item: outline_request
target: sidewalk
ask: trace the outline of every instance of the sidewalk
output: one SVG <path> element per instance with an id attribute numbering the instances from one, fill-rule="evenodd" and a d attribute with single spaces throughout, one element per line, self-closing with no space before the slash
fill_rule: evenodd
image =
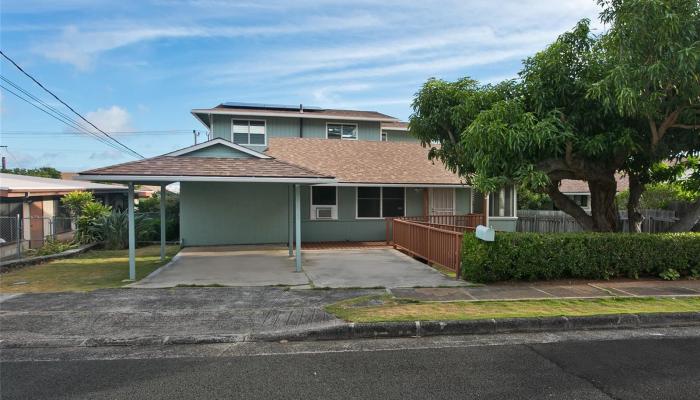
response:
<path id="1" fill-rule="evenodd" d="M 500 329 L 567 329 L 638 327 L 651 324 L 666 326 L 700 322 L 700 314 L 653 317 L 653 321 L 637 316 L 618 317 L 613 315 L 575 319 L 557 318 L 528 318 L 496 320 L 382 324 L 359 324 L 347 323 L 326 312 L 324 307 L 342 300 L 362 296 L 387 294 L 385 289 L 292 290 L 275 287 L 229 287 L 225 288 L 112 289 L 83 292 L 25 294 L 0 298 L 0 347 L 55 346 L 60 347 L 141 344 L 207 343 L 316 338 L 331 339 L 365 337 L 420 335 L 433 331 L 437 334 L 493 333 Z M 621 282 L 522 284 L 451 288 L 404 288 L 390 290 L 394 296 L 429 301 L 610 297 L 615 296 L 700 296 L 700 281 L 626 281 Z"/>
<path id="2" fill-rule="evenodd" d="M 548 299 L 563 298 L 594 298 L 617 297 L 678 296 L 700 296 L 700 280 L 663 281 L 659 280 L 619 280 L 615 281 L 567 282 L 522 283 L 498 284 L 484 286 L 479 286 L 452 288 L 408 288 L 392 289 L 391 293 L 397 297 L 425 301 L 457 301 L 500 300 Z"/>

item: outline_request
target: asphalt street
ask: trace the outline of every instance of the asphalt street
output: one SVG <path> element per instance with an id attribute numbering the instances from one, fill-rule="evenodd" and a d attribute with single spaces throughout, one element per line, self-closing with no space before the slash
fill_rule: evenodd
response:
<path id="1" fill-rule="evenodd" d="M 2 399 L 42 399 L 57 398 L 104 399 L 127 398 L 143 399 L 248 398 L 326 399 L 347 398 L 418 399 L 454 399 L 477 398 L 502 399 L 697 399 L 700 392 L 700 332 L 695 328 L 620 332 L 591 332 L 551 334 L 484 336 L 303 343 L 251 343 L 236 345 L 206 345 L 110 348 L 34 349 L 3 349 L 0 379 Z"/>

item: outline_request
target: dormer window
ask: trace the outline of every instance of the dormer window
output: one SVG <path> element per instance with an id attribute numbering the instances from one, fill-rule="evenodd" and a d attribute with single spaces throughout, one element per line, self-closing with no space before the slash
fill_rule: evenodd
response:
<path id="1" fill-rule="evenodd" d="M 329 139 L 358 140 L 358 128 L 357 124 L 334 124 L 329 123 L 327 126 L 327 138 Z"/>
<path id="2" fill-rule="evenodd" d="M 240 120 L 234 119 L 232 122 L 232 139 L 233 143 L 243 145 L 266 145 L 266 125 L 264 120 Z"/>

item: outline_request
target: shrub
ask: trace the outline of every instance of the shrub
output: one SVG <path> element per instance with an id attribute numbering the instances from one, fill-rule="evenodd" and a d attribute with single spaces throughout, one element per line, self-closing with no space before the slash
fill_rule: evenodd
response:
<path id="1" fill-rule="evenodd" d="M 92 192 L 75 191 L 65 195 L 61 198 L 61 202 L 67 209 L 76 227 L 76 231 L 74 239 L 76 243 L 92 243 L 100 240 L 99 236 L 96 236 L 92 227 L 97 220 L 110 213 L 111 207 L 103 205 L 95 200 Z"/>
<path id="2" fill-rule="evenodd" d="M 464 236 L 462 267 L 464 279 L 477 282 L 487 282 L 517 280 L 541 280 L 575 278 L 590 279 L 607 279 L 621 277 L 658 276 L 672 269 L 681 276 L 691 275 L 693 270 L 700 270 L 700 233 L 625 234 L 621 233 L 574 233 L 556 234 L 514 233 L 498 232 L 494 242 L 486 242 L 476 239 L 473 234 Z"/>
<path id="3" fill-rule="evenodd" d="M 74 247 L 76 247 L 73 244 L 52 239 L 47 239 L 44 243 L 40 248 L 36 249 L 32 249 L 28 250 L 28 256 L 43 256 L 61 253 Z"/>
<path id="4" fill-rule="evenodd" d="M 102 215 L 91 224 L 90 229 L 91 236 L 98 240 L 102 241 L 105 249 L 111 250 L 124 249 L 128 247 L 128 212 L 115 210 L 110 213 Z M 151 235 L 152 224 L 149 223 L 149 219 L 143 215 L 135 215 L 134 225 L 138 240 Z"/>

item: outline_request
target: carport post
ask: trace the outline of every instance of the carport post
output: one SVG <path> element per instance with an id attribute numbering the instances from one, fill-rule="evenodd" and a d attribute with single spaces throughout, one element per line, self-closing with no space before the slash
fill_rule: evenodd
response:
<path id="1" fill-rule="evenodd" d="M 135 264 L 135 229 L 134 206 L 134 183 L 129 181 L 128 186 L 128 226 L 129 266 L 129 279 L 134 281 L 136 277 Z"/>
<path id="2" fill-rule="evenodd" d="M 160 195 L 160 256 L 161 262 L 165 260 L 166 229 L 166 220 L 165 222 L 166 212 L 165 210 L 166 206 L 166 184 L 161 182 Z"/>
<path id="3" fill-rule="evenodd" d="M 294 226 L 294 197 L 293 186 L 291 183 L 288 187 L 288 248 L 290 258 L 294 254 L 293 250 Z"/>
<path id="4" fill-rule="evenodd" d="M 301 221 L 300 198 L 300 184 L 295 184 L 294 189 L 295 193 L 295 225 L 296 257 L 296 272 L 301 272 Z"/>

